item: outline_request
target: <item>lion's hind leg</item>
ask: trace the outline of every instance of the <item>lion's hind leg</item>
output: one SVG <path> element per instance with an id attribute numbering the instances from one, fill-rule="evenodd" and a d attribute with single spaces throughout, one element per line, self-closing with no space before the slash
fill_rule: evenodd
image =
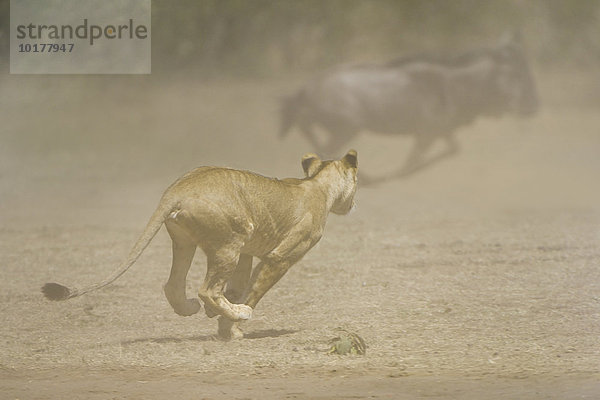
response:
<path id="1" fill-rule="evenodd" d="M 178 315 L 187 316 L 193 315 L 199 311 L 201 307 L 200 303 L 198 299 L 187 299 L 186 294 L 186 278 L 194 256 L 197 247 L 195 242 L 186 236 L 185 231 L 175 223 L 166 222 L 167 228 L 172 240 L 172 249 L 173 253 L 172 266 L 169 278 L 163 288 L 166 296 L 170 304 Z"/>
<path id="2" fill-rule="evenodd" d="M 225 293 L 226 298 L 233 303 L 238 303 L 240 300 L 249 282 L 252 270 L 252 262 L 253 256 L 245 254 L 240 254 L 239 260 L 232 276 L 228 281 Z"/>
<path id="3" fill-rule="evenodd" d="M 224 295 L 225 284 L 232 278 L 238 262 L 240 246 L 231 245 L 220 249 L 214 252 L 207 252 L 207 270 L 204 282 L 198 293 L 205 305 L 206 312 L 209 317 L 216 312 L 222 316 L 233 321 L 245 320 L 250 319 L 252 312 L 252 308 L 243 304 L 232 304 Z"/>
<path id="4" fill-rule="evenodd" d="M 233 275 L 228 282 L 225 293 L 225 297 L 232 303 L 239 303 L 249 282 L 252 270 L 252 255 L 242 254 L 241 253 L 237 266 Z M 243 333 L 239 326 L 239 322 L 235 322 L 222 316 L 218 320 L 218 333 L 220 337 L 227 340 L 234 339 L 243 338 Z"/>

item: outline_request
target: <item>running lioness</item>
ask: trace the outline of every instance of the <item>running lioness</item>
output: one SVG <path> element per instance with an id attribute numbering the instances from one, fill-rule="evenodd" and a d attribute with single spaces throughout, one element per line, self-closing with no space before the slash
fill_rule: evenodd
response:
<path id="1" fill-rule="evenodd" d="M 48 283 L 41 289 L 49 300 L 63 300 L 79 296 L 112 283 L 131 267 L 164 223 L 173 242 L 173 258 L 170 276 L 164 287 L 166 297 L 177 314 L 187 316 L 197 313 L 201 307 L 198 298 L 188 299 L 185 292 L 186 277 L 197 247 L 201 248 L 207 256 L 207 270 L 205 279 L 198 293 L 208 317 L 219 315 L 219 335 L 224 338 L 236 338 L 244 336 L 236 322 L 249 319 L 258 302 L 275 283 L 320 240 L 330 211 L 336 214 L 346 214 L 353 208 L 357 182 L 357 152 L 351 149 L 341 160 L 322 161 L 315 154 L 307 154 L 302 159 L 305 179 L 290 178 L 281 180 L 265 177 L 251 172 L 215 167 L 202 167 L 185 174 L 166 190 L 145 229 L 121 267 L 105 280 L 81 289 L 71 289 L 56 283 Z M 252 270 L 252 257 L 260 258 L 261 262 Z"/>

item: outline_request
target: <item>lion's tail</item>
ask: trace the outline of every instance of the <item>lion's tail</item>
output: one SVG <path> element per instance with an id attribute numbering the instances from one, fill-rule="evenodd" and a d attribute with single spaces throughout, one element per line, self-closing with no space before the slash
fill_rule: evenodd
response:
<path id="1" fill-rule="evenodd" d="M 131 250 L 127 258 L 122 264 L 119 269 L 114 272 L 108 277 L 102 281 L 80 289 L 71 288 L 55 283 L 46 283 L 41 289 L 47 299 L 55 301 L 61 301 L 80 296 L 86 293 L 99 289 L 112 283 L 127 271 L 136 261 L 148 245 L 159 230 L 172 209 L 171 204 L 161 201 L 161 203 L 151 217 L 145 229 Z"/>

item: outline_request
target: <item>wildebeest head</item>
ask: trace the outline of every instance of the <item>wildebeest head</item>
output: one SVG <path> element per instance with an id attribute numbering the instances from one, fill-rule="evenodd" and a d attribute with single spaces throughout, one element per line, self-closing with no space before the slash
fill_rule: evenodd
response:
<path id="1" fill-rule="evenodd" d="M 539 103 L 535 82 L 520 42 L 514 35 L 503 37 L 500 44 L 494 53 L 495 63 L 496 63 L 495 86 L 500 101 L 504 102 L 507 111 L 520 116 L 531 116 L 537 111 Z"/>

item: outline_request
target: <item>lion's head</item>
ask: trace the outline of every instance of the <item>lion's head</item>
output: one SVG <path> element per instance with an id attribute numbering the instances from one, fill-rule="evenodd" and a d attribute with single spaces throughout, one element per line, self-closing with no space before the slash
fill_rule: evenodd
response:
<path id="1" fill-rule="evenodd" d="M 330 211 L 339 215 L 344 215 L 350 212 L 354 207 L 354 198 L 357 187 L 357 174 L 358 170 L 357 153 L 355 150 L 351 150 L 339 160 L 332 160 L 322 161 L 316 154 L 312 153 L 306 154 L 302 159 L 302 165 L 306 178 L 313 178 L 318 176 L 329 181 L 335 180 L 337 184 L 330 186 L 336 189 L 337 195 Z"/>

